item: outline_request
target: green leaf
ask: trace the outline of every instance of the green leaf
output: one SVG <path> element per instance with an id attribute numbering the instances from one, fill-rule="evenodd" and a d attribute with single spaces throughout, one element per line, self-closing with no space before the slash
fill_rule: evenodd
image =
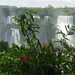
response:
<path id="1" fill-rule="evenodd" d="M 70 30 L 72 31 L 69 31 L 67 35 L 73 35 L 74 33 L 74 31 Z"/>
<path id="2" fill-rule="evenodd" d="M 68 27 L 67 25 L 68 29 L 70 28 L 69 24 Z"/>
<path id="3" fill-rule="evenodd" d="M 0 51 L 0 55 L 5 54 L 5 51 L 1 52 Z"/>
<path id="4" fill-rule="evenodd" d="M 66 28 L 66 24 L 65 27 L 65 28 L 68 33 L 68 31 L 67 29 L 68 25 Z"/>

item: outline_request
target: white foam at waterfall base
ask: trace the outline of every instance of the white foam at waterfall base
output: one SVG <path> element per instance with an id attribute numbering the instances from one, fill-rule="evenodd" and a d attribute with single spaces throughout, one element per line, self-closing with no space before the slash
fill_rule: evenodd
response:
<path id="1" fill-rule="evenodd" d="M 73 24 L 73 16 L 64 16 L 60 15 L 59 17 L 58 15 L 57 24 L 57 28 L 63 32 L 63 33 L 67 34 L 67 32 L 65 28 L 65 26 L 68 26 L 68 24 L 70 28 Z M 72 41 L 72 37 L 73 39 L 72 35 L 68 35 L 67 38 L 71 41 L 68 41 L 69 44 L 73 44 Z M 63 38 L 61 34 L 58 34 L 56 35 L 59 40 L 62 38 Z M 58 31 L 57 30 L 57 32 L 58 32 Z"/>
<path id="2" fill-rule="evenodd" d="M 12 32 L 10 43 L 10 46 L 12 46 L 12 43 L 17 44 L 15 45 L 21 46 L 21 43 L 19 42 L 20 40 L 20 36 L 19 29 L 11 28 Z"/>

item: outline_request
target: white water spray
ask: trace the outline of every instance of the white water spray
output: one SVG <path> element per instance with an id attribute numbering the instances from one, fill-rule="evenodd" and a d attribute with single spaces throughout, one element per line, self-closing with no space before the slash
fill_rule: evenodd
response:
<path id="1" fill-rule="evenodd" d="M 17 44 L 15 45 L 21 46 L 20 40 L 20 36 L 19 29 L 11 28 L 12 32 L 10 43 L 10 46 L 12 46 L 12 43 Z"/>
<path id="2" fill-rule="evenodd" d="M 65 25 L 67 28 L 68 24 L 70 28 L 73 24 L 73 16 L 58 16 L 57 25 L 59 30 L 60 29 L 63 33 L 67 34 L 67 32 L 65 28 Z M 72 44 L 72 36 L 70 35 L 66 37 L 71 41 L 67 43 Z M 61 33 L 60 35 L 59 33 L 57 36 L 58 39 L 61 39 L 62 37 Z"/>

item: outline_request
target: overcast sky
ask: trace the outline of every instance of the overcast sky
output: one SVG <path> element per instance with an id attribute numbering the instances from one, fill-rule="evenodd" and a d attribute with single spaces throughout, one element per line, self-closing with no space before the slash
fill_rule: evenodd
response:
<path id="1" fill-rule="evenodd" d="M 75 7 L 75 0 L 0 0 L 0 5 L 7 5 L 21 7 L 46 7 L 50 4 L 51 5 L 54 7 L 66 7 L 64 6 L 71 7 Z"/>

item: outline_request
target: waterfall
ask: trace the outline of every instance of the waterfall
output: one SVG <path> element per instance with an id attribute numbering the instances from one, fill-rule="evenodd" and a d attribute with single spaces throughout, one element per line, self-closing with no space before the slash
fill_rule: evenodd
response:
<path id="1" fill-rule="evenodd" d="M 58 30 L 59 28 L 63 33 L 67 34 L 67 32 L 65 28 L 65 26 L 68 26 L 69 24 L 70 28 L 73 24 L 73 16 L 58 16 L 57 23 Z M 60 39 L 62 38 L 62 35 L 61 34 L 57 34 L 57 38 Z M 68 43 L 71 43 L 72 37 L 73 36 L 67 36 L 67 38 L 71 41 Z"/>
<path id="2" fill-rule="evenodd" d="M 12 18 L 15 16 L 8 16 L 7 19 L 7 24 L 9 24 L 16 23 L 14 24 L 18 23 Z"/>
<path id="3" fill-rule="evenodd" d="M 40 16 L 36 15 L 32 17 L 35 18 L 40 19 Z"/>
<path id="4" fill-rule="evenodd" d="M 44 21 L 46 22 L 47 20 L 48 22 L 49 16 L 44 16 Z"/>
<path id="5" fill-rule="evenodd" d="M 7 41 L 7 30 L 5 33 L 5 41 Z"/>
<path id="6" fill-rule="evenodd" d="M 10 46 L 12 46 L 12 43 L 17 44 L 15 45 L 21 46 L 20 40 L 20 36 L 19 29 L 11 28 L 12 32 L 10 43 Z"/>
<path id="7" fill-rule="evenodd" d="M 47 20 L 49 19 L 49 16 L 44 16 L 44 19 Z"/>

